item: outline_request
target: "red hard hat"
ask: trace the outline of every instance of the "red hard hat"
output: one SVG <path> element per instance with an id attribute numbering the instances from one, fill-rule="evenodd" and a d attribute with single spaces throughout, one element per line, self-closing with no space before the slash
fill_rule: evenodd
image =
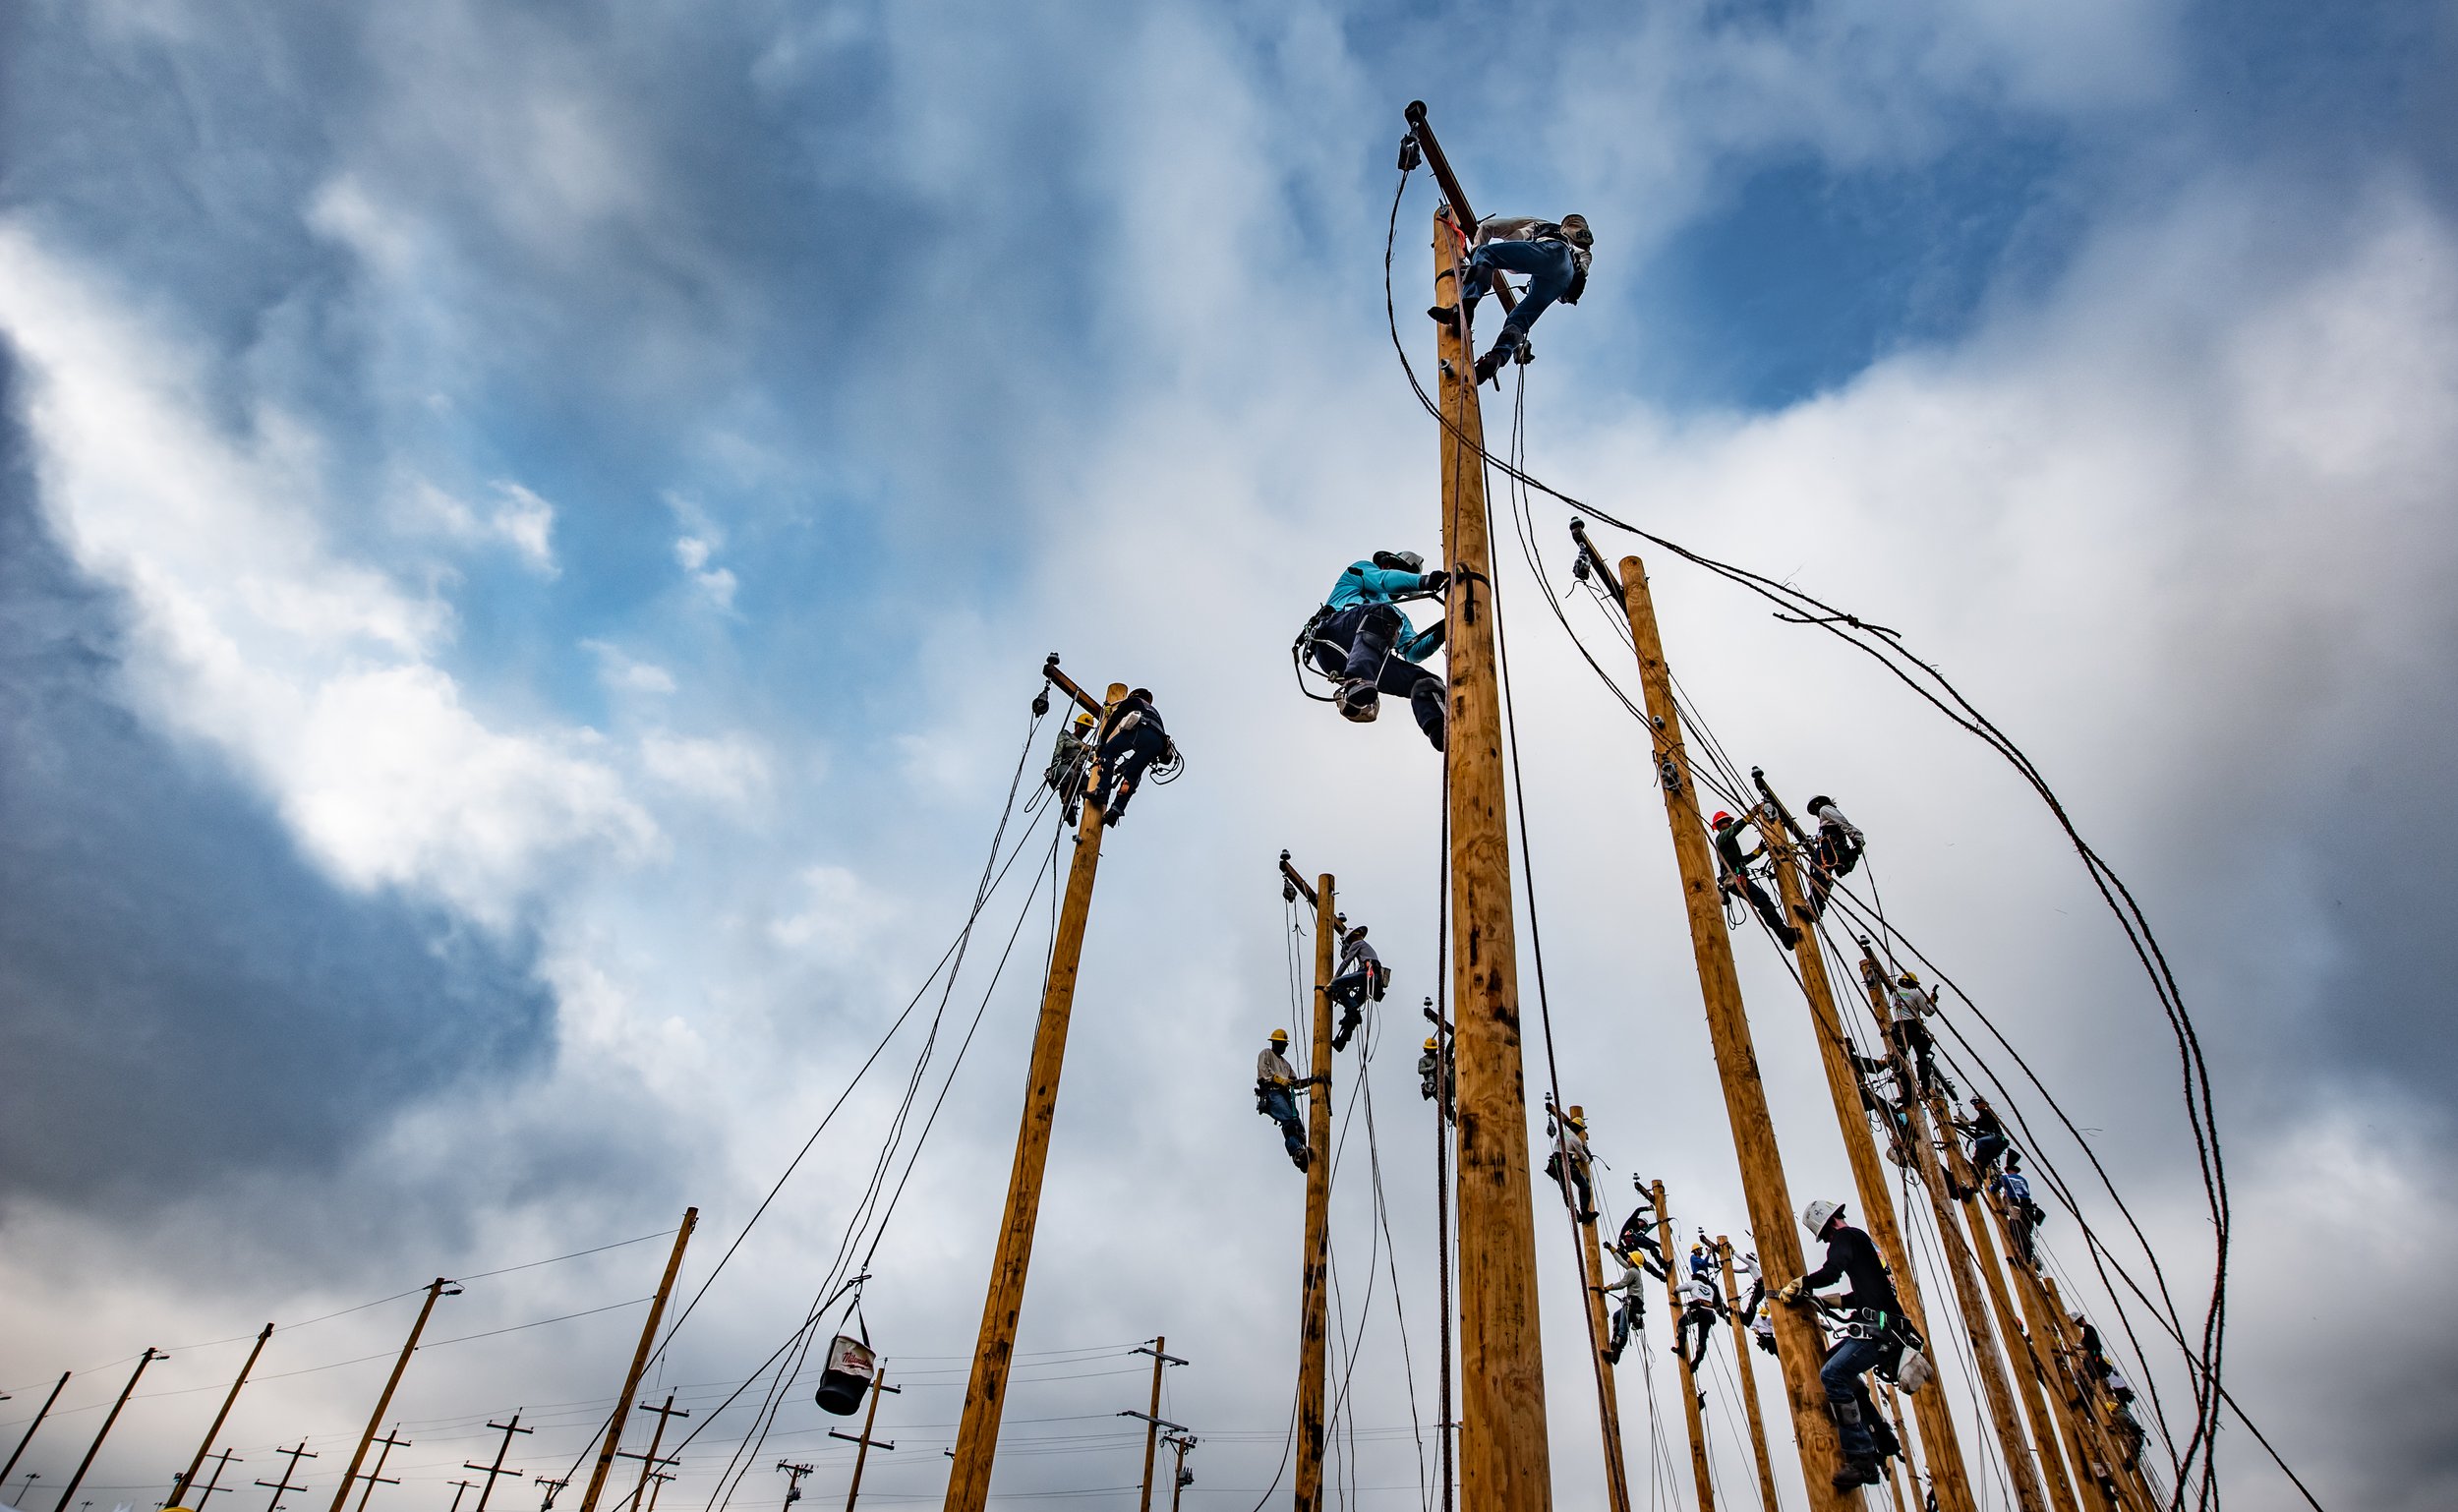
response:
<path id="1" fill-rule="evenodd" d="M 1713 817 L 1711 821 L 1711 827 L 1720 828 L 1732 821 L 1728 812 L 1719 810 Z"/>

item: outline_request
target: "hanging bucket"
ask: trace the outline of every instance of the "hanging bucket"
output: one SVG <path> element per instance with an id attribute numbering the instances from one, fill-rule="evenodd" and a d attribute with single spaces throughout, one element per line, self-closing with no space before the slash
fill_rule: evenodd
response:
<path id="1" fill-rule="evenodd" d="M 833 1340 L 825 1368 L 816 1392 L 816 1405 L 833 1416 L 850 1416 L 859 1409 L 877 1373 L 875 1351 L 864 1341 L 841 1334 Z"/>

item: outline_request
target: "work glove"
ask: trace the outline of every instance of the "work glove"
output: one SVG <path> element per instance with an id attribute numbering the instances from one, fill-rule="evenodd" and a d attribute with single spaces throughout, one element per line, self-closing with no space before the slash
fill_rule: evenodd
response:
<path id="1" fill-rule="evenodd" d="M 1423 575 L 1422 584 L 1425 591 L 1438 595 L 1446 591 L 1449 580 L 1447 570 L 1438 570 Z"/>
<path id="2" fill-rule="evenodd" d="M 1777 1294 L 1778 1299 L 1788 1304 L 1799 1301 L 1803 1293 L 1803 1286 L 1800 1278 L 1795 1278 L 1780 1289 Z"/>

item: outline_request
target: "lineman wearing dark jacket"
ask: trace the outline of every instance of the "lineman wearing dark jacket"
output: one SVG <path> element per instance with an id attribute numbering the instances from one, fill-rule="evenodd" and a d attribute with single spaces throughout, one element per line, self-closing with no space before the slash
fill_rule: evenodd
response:
<path id="1" fill-rule="evenodd" d="M 1824 1262 L 1814 1271 L 1788 1282 L 1777 1295 L 1787 1304 L 1840 1280 L 1848 1280 L 1850 1289 L 1840 1301 L 1852 1314 L 1853 1328 L 1830 1348 L 1819 1375 L 1838 1425 L 1844 1465 L 1832 1478 L 1839 1488 L 1880 1483 L 1880 1448 L 1862 1405 L 1866 1398 L 1859 1378 L 1886 1356 L 1878 1330 L 1900 1324 L 1901 1308 L 1891 1279 L 1870 1236 L 1844 1221 L 1842 1204 L 1822 1199 L 1808 1204 L 1802 1215 L 1803 1227 L 1827 1246 Z"/>
<path id="2" fill-rule="evenodd" d="M 1812 921 L 1823 918 L 1836 879 L 1848 874 L 1856 867 L 1865 847 L 1865 836 L 1847 820 L 1830 795 L 1818 794 L 1810 799 L 1806 810 L 1819 827 L 1811 844 L 1807 906 Z"/>
<path id="3" fill-rule="evenodd" d="M 1748 871 L 1748 863 L 1765 853 L 1764 843 L 1745 852 L 1741 843 L 1742 825 L 1727 812 L 1718 811 L 1711 820 L 1722 889 L 1744 897 L 1770 931 L 1777 935 L 1787 950 L 1797 947 L 1801 938 L 1797 929 L 1785 919 L 1782 911 Z"/>
<path id="4" fill-rule="evenodd" d="M 1167 760 L 1173 748 L 1148 689 L 1136 688 L 1104 714 L 1097 744 L 1100 779 L 1090 801 L 1103 811 L 1103 823 L 1116 826 L 1146 769 L 1154 763 Z"/>
<path id="5" fill-rule="evenodd" d="M 1527 332 L 1538 318 L 1556 301 L 1575 305 L 1585 290 L 1594 238 L 1583 215 L 1567 214 L 1557 222 L 1532 217 L 1485 217 L 1475 230 L 1471 250 L 1459 273 L 1467 320 L 1461 322 L 1463 345 L 1478 303 L 1500 272 L 1518 272 L 1530 278 L 1525 294 L 1507 320 L 1493 347 L 1475 364 L 1475 378 L 1480 384 L 1493 378 L 1505 361 L 1527 350 Z M 1434 319 L 1448 324 L 1458 318 L 1454 308 L 1437 305 L 1428 312 Z"/>
<path id="6" fill-rule="evenodd" d="M 1448 585 L 1446 571 L 1423 572 L 1423 557 L 1414 552 L 1376 552 L 1370 559 L 1354 562 L 1345 569 L 1308 629 L 1308 654 L 1319 669 L 1341 681 L 1335 703 L 1344 717 L 1356 723 L 1372 722 L 1378 714 L 1380 693 L 1407 697 L 1422 730 L 1436 749 L 1443 749 L 1445 734 L 1445 683 L 1421 664 L 1443 644 L 1445 623 L 1440 619 L 1419 632 L 1396 604 L 1403 598 L 1438 597 Z"/>

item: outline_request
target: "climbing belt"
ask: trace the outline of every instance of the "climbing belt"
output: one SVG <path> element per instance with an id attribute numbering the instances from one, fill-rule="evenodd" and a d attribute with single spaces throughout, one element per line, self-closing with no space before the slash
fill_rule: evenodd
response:
<path id="1" fill-rule="evenodd" d="M 1423 388 L 1399 335 L 1391 272 L 1398 213 L 1413 165 L 1403 164 L 1392 202 L 1384 259 L 1386 322 L 1407 379 L 1422 404 L 1450 435 L 1452 443 L 1504 470 L 1517 483 L 1663 548 L 1767 601 L 1785 622 L 1814 625 L 1869 656 L 1912 692 L 2004 757 L 2044 801 L 2080 857 L 2153 986 L 2177 1048 L 2183 1078 L 2183 1093 L 2214 1232 L 2214 1274 L 2195 1355 L 2196 1421 L 2183 1460 L 2189 1469 L 2199 1455 L 2197 1501 L 2207 1510 L 2218 1490 L 2207 1451 L 2216 1426 L 2225 1325 L 2226 1270 L 2231 1213 L 2222 1153 L 2215 1127 L 2207 1066 L 2180 989 L 2142 908 L 2114 869 L 2084 841 L 2059 798 L 2032 761 L 1937 669 L 1905 651 L 1899 635 L 1773 578 L 1705 555 L 1583 501 L 1530 474 L 1520 462 L 1495 459 L 1456 426 Z M 2177 1497 L 2181 1507 L 2187 1476 L 2180 1474 Z"/>

